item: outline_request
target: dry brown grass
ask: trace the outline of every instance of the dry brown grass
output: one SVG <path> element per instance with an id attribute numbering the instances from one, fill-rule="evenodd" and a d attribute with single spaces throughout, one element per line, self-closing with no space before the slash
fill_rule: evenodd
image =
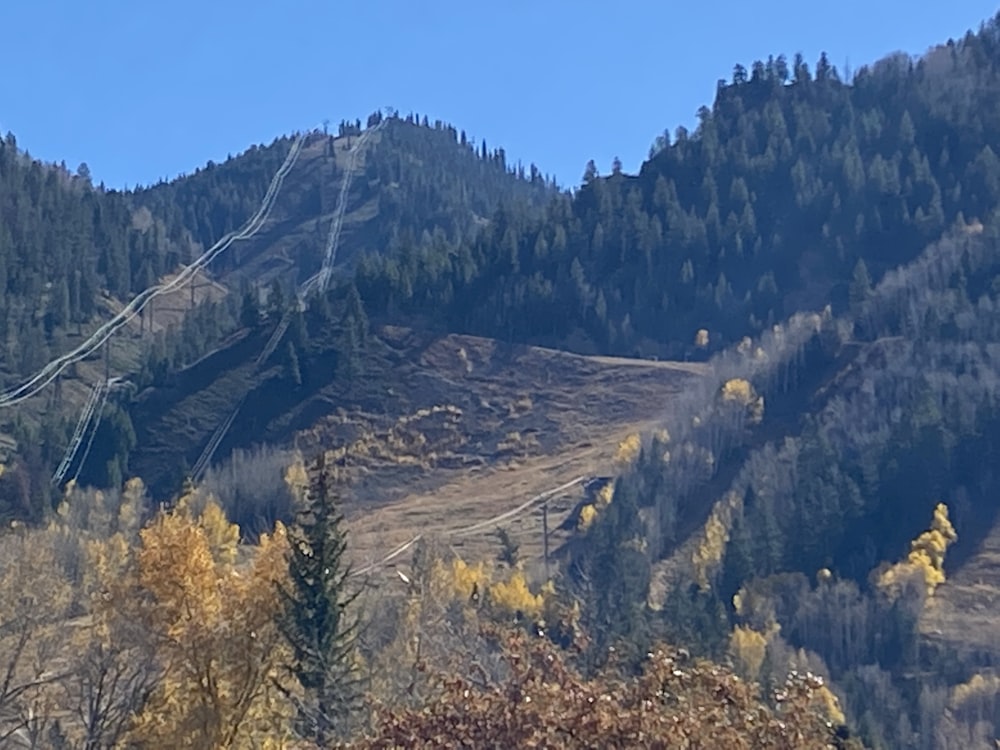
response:
<path id="1" fill-rule="evenodd" d="M 447 536 L 448 532 L 473 525 L 509 511 L 535 496 L 582 476 L 600 475 L 613 470 L 613 457 L 617 442 L 635 430 L 655 425 L 633 422 L 609 427 L 606 433 L 607 439 L 594 443 L 587 441 L 562 446 L 551 454 L 534 456 L 524 460 L 463 471 L 446 470 L 443 484 L 431 490 L 411 492 L 383 507 L 372 509 L 355 504 L 349 508 L 348 517 L 353 554 L 358 563 L 368 564 L 418 534 L 430 537 Z M 515 543 L 519 544 L 522 559 L 535 560 L 542 554 L 542 509 L 537 505 L 518 517 L 502 523 Z M 550 548 L 555 549 L 567 538 L 568 533 L 558 528 L 572 512 L 584 495 L 579 485 L 549 500 Z M 476 534 L 453 541 L 451 545 L 467 559 L 493 558 L 500 552 L 500 544 L 494 535 L 495 527 L 489 527 Z"/>
<path id="2" fill-rule="evenodd" d="M 960 652 L 976 652 L 1000 655 L 1000 630 L 997 626 L 1000 621 L 1000 525 L 995 525 L 974 554 L 939 587 L 929 599 L 920 623 L 921 632 L 927 640 L 939 642 Z"/>
<path id="3" fill-rule="evenodd" d="M 357 563 L 369 563 L 417 534 L 435 536 L 487 520 L 519 506 L 532 497 L 581 476 L 614 474 L 617 447 L 629 435 L 655 428 L 671 402 L 704 367 L 696 364 L 581 356 L 537 347 L 506 347 L 488 339 L 455 335 L 427 341 L 407 329 L 392 327 L 379 332 L 385 343 L 415 363 L 415 370 L 391 386 L 395 397 L 411 405 L 401 417 L 389 418 L 370 407 L 345 407 L 297 437 L 306 453 L 319 449 L 347 449 L 355 465 L 348 514 Z M 537 506 L 503 524 L 526 558 L 536 558 L 542 553 L 542 511 Z M 555 548 L 566 536 L 558 528 L 584 495 L 578 486 L 549 501 L 550 548 Z M 500 548 L 491 526 L 479 533 L 452 542 L 467 557 L 495 556 Z"/>

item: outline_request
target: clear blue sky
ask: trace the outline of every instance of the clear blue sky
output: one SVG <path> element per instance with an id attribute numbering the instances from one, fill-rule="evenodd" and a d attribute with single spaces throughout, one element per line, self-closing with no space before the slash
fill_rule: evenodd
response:
<path id="1" fill-rule="evenodd" d="M 166 0 L 10 0 L 2 11 L 0 130 L 13 130 L 21 145 L 39 158 L 75 166 L 86 160 L 95 178 L 114 188 L 167 178 L 293 130 L 360 117 L 386 105 L 448 121 L 527 164 L 533 161 L 567 187 L 578 183 L 589 157 L 606 173 L 617 154 L 629 172 L 638 168 L 657 132 L 692 123 L 698 106 L 711 103 L 717 78 L 730 76 L 733 64 L 801 50 L 812 68 L 822 49 L 841 70 L 848 59 L 853 69 L 896 50 L 915 53 L 963 33 L 996 13 L 996 1 L 841 0 L 833 3 L 777 4 L 704 0 L 695 2 L 522 0 L 487 2 L 440 0 L 282 0 Z"/>

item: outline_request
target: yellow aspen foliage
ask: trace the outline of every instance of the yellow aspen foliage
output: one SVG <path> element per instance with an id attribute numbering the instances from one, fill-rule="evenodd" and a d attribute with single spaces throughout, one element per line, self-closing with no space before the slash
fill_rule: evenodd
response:
<path id="1" fill-rule="evenodd" d="M 709 334 L 708 330 L 703 328 L 698 330 L 696 333 L 694 341 L 694 345 L 699 348 L 706 348 L 709 344 Z"/>
<path id="2" fill-rule="evenodd" d="M 708 573 L 713 566 L 721 562 L 729 536 L 728 530 L 718 515 L 714 511 L 707 521 L 700 541 L 693 554 L 693 562 L 695 570 L 695 579 L 704 589 L 710 586 Z"/>
<path id="3" fill-rule="evenodd" d="M 118 517 L 117 521 L 118 531 L 129 535 L 136 532 L 141 522 L 142 511 L 147 502 L 147 490 L 141 478 L 131 478 L 125 484 L 122 495 L 122 499 L 118 511 Z"/>
<path id="4" fill-rule="evenodd" d="M 152 595 L 155 611 L 154 620 L 164 628 L 164 633 L 171 641 L 181 641 L 185 636 L 194 634 L 193 629 L 217 620 L 221 608 L 220 594 L 214 561 L 205 531 L 184 512 L 161 513 L 147 528 L 140 532 L 141 546 L 138 552 L 139 580 L 141 587 Z"/>
<path id="5" fill-rule="evenodd" d="M 758 395 L 750 382 L 742 378 L 735 378 L 727 381 L 721 388 L 721 395 L 724 401 L 738 404 L 746 408 L 751 422 L 756 424 L 762 422 L 764 410 L 764 397 Z"/>
<path id="6" fill-rule="evenodd" d="M 815 691 L 813 699 L 819 703 L 823 712 L 834 725 L 842 725 L 846 723 L 846 718 L 840 705 L 839 700 L 826 685 L 820 685 Z"/>
<path id="7" fill-rule="evenodd" d="M 947 505 L 940 503 L 935 508 L 931 528 L 911 542 L 911 549 L 906 560 L 887 568 L 878 578 L 878 585 L 893 596 L 897 596 L 903 583 L 912 576 L 922 577 L 928 596 L 933 596 L 936 587 L 945 581 L 943 566 L 946 552 L 949 546 L 957 540 L 957 535 L 948 517 Z"/>
<path id="8" fill-rule="evenodd" d="M 296 500 L 301 502 L 305 496 L 309 486 L 309 475 L 302 456 L 300 453 L 296 453 L 295 459 L 287 468 L 284 474 L 284 481 L 291 491 Z"/>
<path id="9" fill-rule="evenodd" d="M 721 566 L 727 544 L 729 540 L 733 513 L 741 499 L 734 493 L 730 493 L 715 505 L 701 533 L 701 537 L 692 555 L 695 581 L 703 588 L 708 588 L 710 584 L 710 577 Z"/>
<path id="10" fill-rule="evenodd" d="M 456 598 L 469 598 L 475 590 L 483 592 L 490 578 L 485 569 L 485 564 L 481 561 L 471 566 L 456 556 L 450 563 L 440 560 L 435 561 L 431 578 L 431 588 L 433 594 L 446 600 Z"/>
<path id="11" fill-rule="evenodd" d="M 981 703 L 992 705 L 996 696 L 1000 691 L 1000 678 L 996 675 L 989 675 L 985 676 L 977 673 L 970 680 L 954 687 L 951 692 L 949 704 L 953 710 L 960 710 L 966 707 Z"/>
<path id="12" fill-rule="evenodd" d="M 221 507 L 212 495 L 195 489 L 180 498 L 176 505 L 175 515 L 184 515 L 201 528 L 207 539 L 212 558 L 219 564 L 231 564 L 236 561 L 240 534 L 239 525 L 230 523 Z"/>
<path id="13" fill-rule="evenodd" d="M 736 378 L 726 381 L 722 387 L 721 391 L 723 399 L 727 401 L 734 401 L 743 405 L 749 405 L 755 395 L 753 387 L 746 379 L 740 378 Z"/>
<path id="14" fill-rule="evenodd" d="M 489 587 L 489 600 L 493 606 L 510 613 L 521 612 L 536 618 L 541 612 L 545 602 L 543 594 L 532 594 L 522 571 L 516 569 L 507 581 L 498 581 Z"/>
<path id="15" fill-rule="evenodd" d="M 595 501 L 584 505 L 581 509 L 577 527 L 579 531 L 586 531 L 592 524 L 598 513 L 600 508 L 605 508 L 612 502 L 614 495 L 614 485 L 611 481 L 602 486 L 600 490 L 596 493 Z"/>
<path id="16" fill-rule="evenodd" d="M 129 740 L 142 746 L 181 748 L 224 748 L 253 747 L 255 737 L 275 737 L 273 747 L 280 747 L 279 738 L 286 736 L 292 710 L 276 683 L 279 666 L 286 661 L 285 648 L 276 624 L 281 604 L 274 584 L 286 574 L 287 537 L 280 525 L 272 536 L 263 536 L 249 565 L 237 568 L 229 551 L 230 533 L 210 503 L 199 519 L 182 509 L 161 514 L 140 533 L 141 544 L 137 554 L 138 587 L 149 603 L 145 609 L 146 625 L 157 645 L 157 658 L 164 671 L 161 683 L 136 720 Z"/>
<path id="17" fill-rule="evenodd" d="M 737 625 L 732 631 L 729 641 L 729 651 L 738 667 L 738 671 L 747 679 L 757 681 L 766 656 L 768 641 L 767 636 L 747 626 Z"/>
<path id="18" fill-rule="evenodd" d="M 213 558 L 219 563 L 230 565 L 236 561 L 240 531 L 238 525 L 229 522 L 223 510 L 214 500 L 210 500 L 201 515 L 199 522 L 206 535 Z"/>
<path id="19" fill-rule="evenodd" d="M 632 463 L 638 457 L 641 447 L 641 441 L 638 433 L 634 433 L 629 435 L 618 444 L 614 457 L 615 462 L 622 465 L 627 465 Z"/>
<path id="20" fill-rule="evenodd" d="M 471 565 L 457 557 L 448 562 L 437 560 L 432 569 L 430 593 L 431 598 L 440 602 L 458 601 L 465 603 L 471 602 L 474 591 L 488 600 L 492 606 L 502 612 L 520 612 L 537 616 L 544 607 L 546 586 L 539 594 L 532 594 L 522 569 L 515 569 L 505 578 L 494 580 L 495 571 L 489 570 L 483 560 Z"/>
<path id="21" fill-rule="evenodd" d="M 609 482 L 610 483 L 605 484 L 597 494 L 598 503 L 602 506 L 607 506 L 612 502 L 614 494 L 614 484 Z"/>
<path id="22" fill-rule="evenodd" d="M 112 589 L 122 581 L 132 559 L 132 550 L 122 532 L 117 532 L 108 539 L 87 541 L 85 546 L 86 566 L 84 571 L 83 580 L 85 593 L 90 596 L 99 596 Z"/>

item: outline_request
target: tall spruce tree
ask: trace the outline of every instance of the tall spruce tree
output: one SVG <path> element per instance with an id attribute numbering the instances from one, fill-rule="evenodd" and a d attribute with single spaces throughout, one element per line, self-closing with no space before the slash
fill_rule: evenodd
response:
<path id="1" fill-rule="evenodd" d="M 290 586 L 280 589 L 284 607 L 281 629 L 294 654 L 291 671 L 303 691 L 304 699 L 299 702 L 299 733 L 325 748 L 336 735 L 341 733 L 359 697 L 358 680 L 352 656 L 356 643 L 357 621 L 348 613 L 358 591 L 349 591 L 350 568 L 344 559 L 346 535 L 342 525 L 343 519 L 334 487 L 336 480 L 336 467 L 329 467 L 322 453 L 311 471 L 309 487 L 294 525 L 289 533 L 290 547 L 289 564 Z"/>

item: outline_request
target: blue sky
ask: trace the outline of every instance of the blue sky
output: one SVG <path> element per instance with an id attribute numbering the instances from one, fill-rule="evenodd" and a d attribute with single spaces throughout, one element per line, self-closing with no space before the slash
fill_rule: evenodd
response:
<path id="1" fill-rule="evenodd" d="M 566 186 L 577 184 L 590 157 L 604 173 L 617 154 L 629 172 L 637 169 L 657 133 L 692 123 L 698 106 L 711 103 L 717 78 L 730 76 L 733 64 L 801 50 L 812 67 L 823 49 L 841 70 L 846 59 L 853 68 L 898 50 L 915 54 L 973 28 L 997 12 L 996 0 L 955 0 L 925 3 L 899 0 L 843 0 L 833 3 L 688 2 L 523 0 L 488 2 L 440 0 L 285 0 L 278 2 L 217 0 L 150 2 L 142 0 L 13 0 L 4 6 L 0 63 L 0 131 L 14 131 L 20 145 L 46 161 L 87 162 L 95 179 L 115 188 L 170 177 L 287 132 L 360 117 L 387 105 L 451 122 L 472 137 L 506 149 L 509 158 L 535 163 Z"/>

